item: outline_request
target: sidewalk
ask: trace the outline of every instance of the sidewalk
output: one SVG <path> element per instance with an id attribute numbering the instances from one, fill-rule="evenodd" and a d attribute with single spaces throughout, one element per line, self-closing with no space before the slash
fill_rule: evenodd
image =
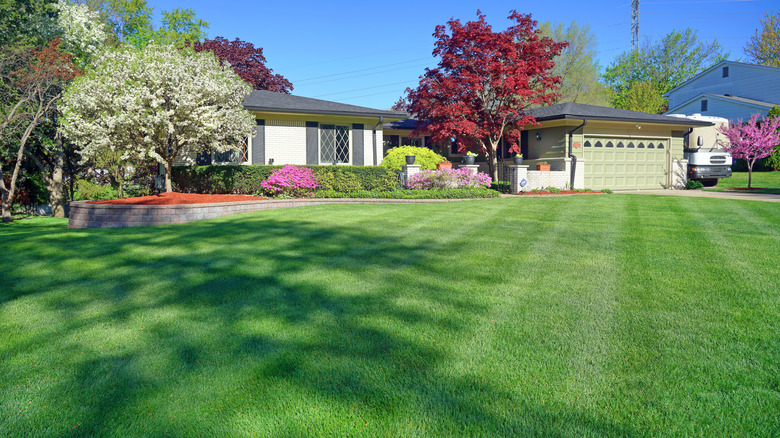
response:
<path id="1" fill-rule="evenodd" d="M 654 195 L 695 197 L 727 199 L 746 200 L 772 202 L 780 202 L 780 195 L 776 194 L 751 193 L 733 192 L 725 192 L 694 190 L 623 190 L 612 192 L 615 194 L 629 194 Z"/>

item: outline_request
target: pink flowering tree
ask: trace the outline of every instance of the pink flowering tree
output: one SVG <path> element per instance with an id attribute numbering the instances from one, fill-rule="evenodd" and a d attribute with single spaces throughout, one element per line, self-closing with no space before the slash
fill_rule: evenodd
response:
<path id="1" fill-rule="evenodd" d="M 273 172 L 267 180 L 262 182 L 261 185 L 266 192 L 272 196 L 277 196 L 281 195 L 285 196 L 300 197 L 311 196 L 313 190 L 318 187 L 318 183 L 311 169 L 292 165 L 287 165 Z"/>
<path id="2" fill-rule="evenodd" d="M 743 123 L 740 118 L 736 123 L 731 123 L 727 126 L 722 126 L 717 129 L 728 139 L 728 143 L 720 143 L 733 158 L 744 159 L 747 163 L 749 175 L 748 188 L 751 188 L 753 166 L 757 160 L 772 155 L 774 148 L 780 141 L 780 118 L 765 118 L 759 122 L 759 114 L 753 114 L 748 122 Z"/>

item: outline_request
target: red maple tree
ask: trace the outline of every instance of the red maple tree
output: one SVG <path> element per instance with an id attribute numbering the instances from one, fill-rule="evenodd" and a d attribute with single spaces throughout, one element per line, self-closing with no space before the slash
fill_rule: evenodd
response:
<path id="1" fill-rule="evenodd" d="M 469 150 L 486 153 L 491 176 L 497 178 L 497 150 L 502 137 L 506 138 L 512 152 L 519 152 L 520 131 L 524 126 L 537 124 L 536 120 L 524 112 L 530 105 L 549 104 L 555 99 L 560 77 L 551 75 L 550 71 L 554 65 L 553 59 L 567 45 L 542 36 L 530 14 L 521 14 L 513 10 L 508 18 L 515 23 L 502 32 L 494 32 L 481 12 L 477 11 L 478 20 L 462 23 L 455 18 L 448 21 L 449 33 L 444 25 L 437 26 L 433 35 L 437 39 L 432 55 L 440 57 L 438 67 L 426 70 L 416 89 L 406 89 L 405 106 L 420 122 L 413 136 L 429 133 L 435 143 L 456 139 L 461 153 Z"/>
<path id="2" fill-rule="evenodd" d="M 217 37 L 213 39 L 206 39 L 202 42 L 195 42 L 193 48 L 197 51 L 212 51 L 221 61 L 230 63 L 235 73 L 256 90 L 265 90 L 290 94 L 293 88 L 292 83 L 279 74 L 274 74 L 272 69 L 265 66 L 267 61 L 263 54 L 263 49 L 255 46 L 251 43 L 237 39 L 230 41 L 222 37 Z"/>

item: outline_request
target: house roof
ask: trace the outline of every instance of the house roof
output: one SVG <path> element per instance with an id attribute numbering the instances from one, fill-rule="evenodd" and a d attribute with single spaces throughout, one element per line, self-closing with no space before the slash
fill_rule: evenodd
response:
<path id="1" fill-rule="evenodd" d="M 540 122 L 551 120 L 570 119 L 580 120 L 584 119 L 593 120 L 625 121 L 629 122 L 667 124 L 686 125 L 695 125 L 708 126 L 712 124 L 708 122 L 686 119 L 681 119 L 667 116 L 600 106 L 577 103 L 562 103 L 544 107 L 531 109 L 525 112 Z"/>
<path id="2" fill-rule="evenodd" d="M 243 105 L 247 110 L 292 113 L 342 115 L 368 117 L 407 118 L 408 114 L 403 112 L 382 110 L 299 96 L 263 90 L 253 90 L 244 100 Z"/>
<path id="3" fill-rule="evenodd" d="M 780 68 L 755 64 L 748 63 L 744 63 L 735 61 L 724 60 L 703 71 L 663 94 L 664 97 L 668 97 L 671 93 L 685 86 L 690 83 L 714 70 L 719 68 L 725 65 L 737 65 L 744 66 L 757 69 L 767 69 L 771 71 L 776 71 L 780 75 Z"/>
<path id="4" fill-rule="evenodd" d="M 765 102 L 736 96 L 702 93 L 670 109 L 666 114 L 670 114 L 685 106 L 689 105 L 691 103 L 699 100 L 704 97 L 713 99 L 729 101 L 737 103 L 766 109 L 770 109 L 777 105 L 780 105 L 780 103 Z"/>
<path id="5" fill-rule="evenodd" d="M 416 129 L 418 123 L 416 119 L 412 118 L 408 118 L 406 119 L 397 121 L 389 122 L 383 124 L 383 129 Z"/>

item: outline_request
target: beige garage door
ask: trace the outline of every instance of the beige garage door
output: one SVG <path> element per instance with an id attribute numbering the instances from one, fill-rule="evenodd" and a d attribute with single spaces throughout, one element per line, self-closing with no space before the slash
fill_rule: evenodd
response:
<path id="1" fill-rule="evenodd" d="M 593 137 L 586 137 L 583 146 L 583 150 L 585 162 L 585 187 L 596 189 L 662 189 L 666 181 L 666 173 L 667 153 L 669 146 L 669 141 L 664 139 L 652 139 Z"/>

